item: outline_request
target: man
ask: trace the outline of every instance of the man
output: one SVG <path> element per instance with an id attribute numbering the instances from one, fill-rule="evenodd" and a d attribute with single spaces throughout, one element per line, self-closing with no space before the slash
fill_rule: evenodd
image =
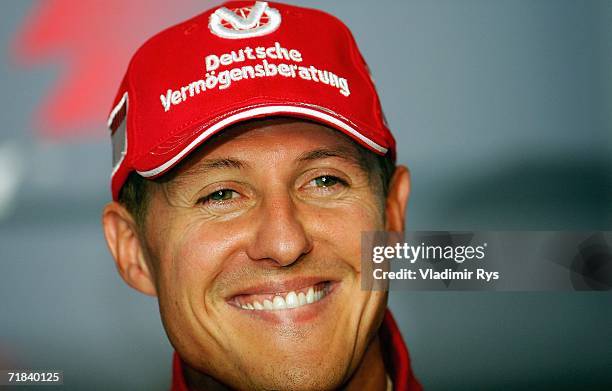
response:
<path id="1" fill-rule="evenodd" d="M 173 390 L 325 390 L 342 388 L 352 390 L 421 389 L 413 375 L 404 342 L 386 306 L 387 292 L 361 290 L 360 241 L 362 231 L 403 231 L 410 179 L 406 167 L 395 167 L 395 142 L 385 123 L 380 104 L 366 66 L 348 29 L 337 19 L 319 11 L 280 4 L 244 1 L 227 3 L 158 34 L 143 45 L 133 57 L 113 105 L 109 121 L 113 143 L 112 201 L 103 211 L 104 233 L 120 274 L 129 285 L 143 293 L 158 297 L 160 312 L 167 335 L 175 349 Z"/>

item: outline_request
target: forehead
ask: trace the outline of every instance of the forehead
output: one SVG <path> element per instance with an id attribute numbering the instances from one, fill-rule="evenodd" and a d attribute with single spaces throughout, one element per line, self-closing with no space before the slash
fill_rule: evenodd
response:
<path id="1" fill-rule="evenodd" d="M 319 158 L 338 158 L 357 165 L 361 167 L 365 164 L 364 153 L 358 145 L 349 138 L 340 132 L 323 125 L 305 120 L 289 118 L 274 118 L 261 120 L 252 120 L 234 126 L 227 129 L 196 150 L 163 179 L 170 180 L 197 172 L 198 167 L 220 159 L 231 165 L 231 160 L 244 162 L 255 166 L 259 164 L 270 165 L 271 161 L 296 161 L 313 160 Z"/>

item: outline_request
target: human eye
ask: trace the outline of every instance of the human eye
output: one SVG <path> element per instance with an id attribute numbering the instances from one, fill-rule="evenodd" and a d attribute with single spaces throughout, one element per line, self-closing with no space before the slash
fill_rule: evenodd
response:
<path id="1" fill-rule="evenodd" d="M 216 216 L 226 215 L 245 210 L 252 206 L 255 200 L 253 191 L 248 184 L 243 183 L 223 181 L 209 185 L 200 190 L 199 196 L 194 198 L 197 200 L 194 206 L 201 211 Z"/>
<path id="2" fill-rule="evenodd" d="M 240 194 L 234 190 L 225 188 L 223 189 L 215 190 L 215 191 L 199 199 L 197 203 L 204 204 L 221 204 L 229 202 L 236 199 L 240 197 Z"/>
<path id="3" fill-rule="evenodd" d="M 342 185 L 346 185 L 346 182 L 339 178 L 335 176 L 329 175 L 324 175 L 316 178 L 311 181 L 311 185 L 321 188 L 326 188 L 335 186 L 339 184 Z"/>
<path id="4" fill-rule="evenodd" d="M 340 176 L 325 174 L 327 175 L 321 175 L 314 178 L 307 182 L 307 183 L 304 187 L 307 191 L 325 195 L 334 194 L 349 186 L 347 181 L 339 177 Z"/>

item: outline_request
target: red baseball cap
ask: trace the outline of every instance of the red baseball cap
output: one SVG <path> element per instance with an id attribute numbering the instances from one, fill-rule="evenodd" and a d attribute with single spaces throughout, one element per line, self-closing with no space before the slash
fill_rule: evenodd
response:
<path id="1" fill-rule="evenodd" d="M 167 29 L 152 37 L 138 49 L 132 58 L 114 101 L 108 121 L 112 134 L 113 164 L 111 184 L 113 199 L 117 200 L 121 188 L 132 170 L 146 178 L 154 178 L 164 174 L 210 137 L 233 124 L 250 119 L 271 116 L 289 116 L 313 120 L 341 131 L 369 150 L 382 155 L 389 153 L 395 159 L 395 141 L 388 128 L 367 66 L 348 28 L 336 18 L 321 11 L 277 3 L 255 1 L 232 1 Z"/>

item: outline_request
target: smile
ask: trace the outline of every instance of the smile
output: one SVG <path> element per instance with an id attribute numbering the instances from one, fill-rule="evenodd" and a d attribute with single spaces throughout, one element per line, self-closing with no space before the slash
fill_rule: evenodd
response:
<path id="1" fill-rule="evenodd" d="M 240 295 L 233 298 L 232 304 L 245 310 L 260 311 L 273 311 L 288 310 L 310 305 L 319 301 L 328 295 L 331 290 L 331 282 L 327 281 L 286 292 L 281 292 L 258 294 L 252 294 Z"/>

